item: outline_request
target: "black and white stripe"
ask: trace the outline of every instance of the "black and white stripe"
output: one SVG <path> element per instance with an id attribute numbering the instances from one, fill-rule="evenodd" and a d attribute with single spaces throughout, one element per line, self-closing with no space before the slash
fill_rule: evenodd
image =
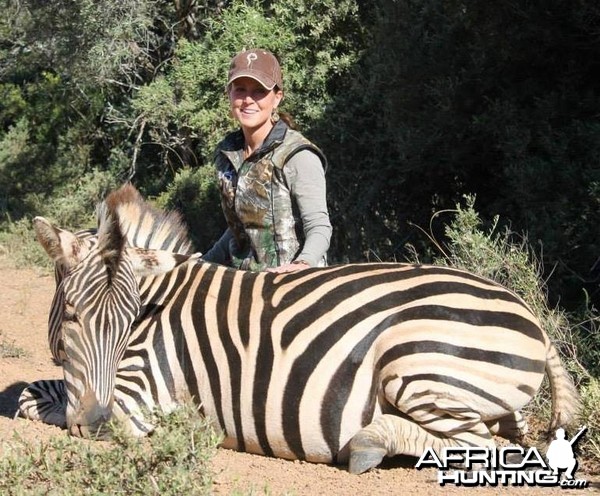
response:
<path id="1" fill-rule="evenodd" d="M 418 456 L 427 448 L 461 444 L 494 446 L 493 433 L 516 439 L 527 429 L 518 411 L 535 395 L 547 370 L 555 397 L 552 429 L 571 420 L 577 407 L 577 394 L 550 341 L 533 314 L 518 296 L 493 282 L 453 268 L 399 264 L 350 264 L 284 274 L 243 272 L 164 252 L 124 249 L 108 263 L 102 247 L 123 234 L 117 229 L 105 229 L 96 247 L 62 280 L 65 297 L 81 327 L 71 349 L 65 349 L 74 372 L 66 375 L 69 404 L 66 421 L 73 433 L 85 435 L 98 428 L 98 423 L 84 424 L 98 404 L 122 419 L 133 412 L 132 431 L 140 433 L 149 427 L 140 411 L 157 407 L 168 410 L 190 395 L 224 433 L 224 446 L 271 456 L 320 462 L 349 461 L 352 472 L 361 472 L 377 465 L 383 456 L 403 453 Z M 102 273 L 118 274 L 123 286 L 86 288 Z M 112 293 L 119 294 L 113 306 L 98 305 Z M 118 368 L 111 378 L 103 363 L 118 362 Z M 114 335 L 114 342 L 106 339 L 106 328 Z M 127 340 L 123 351 L 115 343 Z M 136 314 L 134 305 L 138 298 L 141 306 Z M 108 213 L 119 216 L 115 205 Z"/>

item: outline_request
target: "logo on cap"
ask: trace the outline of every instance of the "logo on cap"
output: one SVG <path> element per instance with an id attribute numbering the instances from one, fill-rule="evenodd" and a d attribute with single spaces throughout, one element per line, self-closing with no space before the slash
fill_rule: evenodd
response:
<path id="1" fill-rule="evenodd" d="M 256 53 L 252 52 L 247 54 L 247 67 L 250 68 L 251 68 L 252 62 L 258 59 L 258 55 Z"/>

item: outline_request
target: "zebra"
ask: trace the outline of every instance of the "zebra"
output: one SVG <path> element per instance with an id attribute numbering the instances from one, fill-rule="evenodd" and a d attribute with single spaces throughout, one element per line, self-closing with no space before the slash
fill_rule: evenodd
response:
<path id="1" fill-rule="evenodd" d="M 106 201 L 112 201 L 120 213 L 121 227 L 129 245 L 172 251 L 176 253 L 192 254 L 194 250 L 187 229 L 178 212 L 165 212 L 154 208 L 144 201 L 139 193 L 131 184 L 127 183 L 117 191 L 112 193 Z M 61 329 L 65 303 L 62 282 L 66 274 L 85 257 L 97 243 L 97 229 L 93 228 L 81 230 L 73 233 L 53 225 L 43 217 L 35 217 L 34 223 L 37 239 L 54 262 L 54 272 L 56 291 L 51 305 L 48 323 L 48 342 L 53 361 L 60 365 L 64 356 Z M 66 427 L 66 402 L 67 396 L 63 380 L 39 380 L 28 385 L 22 392 L 19 399 L 16 415 L 64 428 Z M 151 426 L 133 415 L 127 408 L 128 404 L 137 405 L 124 390 L 120 390 L 120 381 L 117 381 L 117 403 L 121 409 L 120 416 L 125 416 L 144 433 L 151 431 Z M 104 202 L 98 206 L 97 217 L 101 217 L 106 206 Z M 135 219 L 135 223 L 127 222 L 130 218 Z"/>
<path id="2" fill-rule="evenodd" d="M 64 369 L 65 425 L 71 435 L 89 437 L 104 433 L 106 422 L 113 417 L 125 422 L 134 434 L 143 435 L 153 428 L 145 413 L 157 408 L 167 412 L 192 396 L 200 411 L 223 433 L 222 447 L 281 458 L 347 464 L 350 472 L 359 474 L 379 465 L 386 456 L 405 455 L 420 457 L 429 447 L 439 452 L 445 446 L 495 447 L 495 435 L 519 442 L 528 429 L 520 410 L 536 395 L 545 373 L 549 379 L 553 401 L 550 432 L 575 420 L 579 406 L 579 396 L 549 337 L 522 298 L 494 282 L 462 270 L 440 266 L 397 263 L 368 263 L 337 265 L 284 274 L 245 272 L 205 262 L 196 254 L 182 254 L 136 246 L 130 242 L 124 225 L 136 226 L 141 220 L 121 206 L 118 196 L 109 195 L 101 215 L 96 244 L 69 267 L 56 291 L 63 292 L 59 355 Z M 46 239 L 37 232 L 43 247 Z"/>

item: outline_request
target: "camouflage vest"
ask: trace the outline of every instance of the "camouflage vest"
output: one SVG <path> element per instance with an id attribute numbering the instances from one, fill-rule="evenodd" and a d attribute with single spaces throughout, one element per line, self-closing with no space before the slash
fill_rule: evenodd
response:
<path id="1" fill-rule="evenodd" d="M 274 267 L 293 261 L 301 249 L 304 237 L 298 206 L 293 203 L 290 191 L 283 175 L 283 168 L 289 159 L 300 150 L 309 149 L 318 155 L 325 167 L 327 162 L 321 151 L 298 132 L 291 129 L 282 121 L 278 121 L 261 147 L 244 161 L 243 157 L 244 139 L 241 131 L 237 131 L 227 136 L 217 148 L 215 162 L 218 172 L 222 207 L 228 224 L 235 237 L 235 246 L 230 246 L 233 267 L 250 270 L 263 270 L 269 267 Z"/>

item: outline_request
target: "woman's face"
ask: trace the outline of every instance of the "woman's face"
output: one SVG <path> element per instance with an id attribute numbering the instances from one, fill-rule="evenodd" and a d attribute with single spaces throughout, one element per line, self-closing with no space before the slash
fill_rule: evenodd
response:
<path id="1" fill-rule="evenodd" d="M 283 96 L 282 91 L 277 89 L 269 90 L 265 88 L 257 81 L 248 77 L 241 77 L 233 81 L 230 86 L 228 92 L 231 110 L 233 116 L 245 130 L 255 131 L 262 128 L 269 129 L 272 127 L 271 118 L 272 112 L 279 104 Z"/>

